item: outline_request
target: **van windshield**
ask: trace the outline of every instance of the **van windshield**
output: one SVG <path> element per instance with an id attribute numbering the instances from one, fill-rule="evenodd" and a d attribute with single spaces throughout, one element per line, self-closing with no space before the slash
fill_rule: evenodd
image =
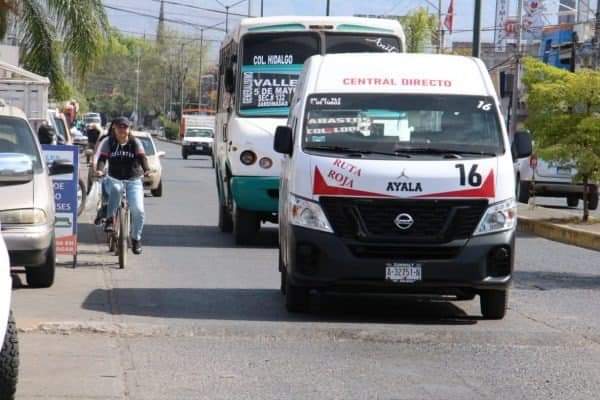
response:
<path id="1" fill-rule="evenodd" d="M 213 130 L 211 129 L 205 129 L 191 128 L 186 130 L 185 135 L 186 138 L 211 138 L 215 135 L 213 135 Z"/>
<path id="2" fill-rule="evenodd" d="M 0 119 L 0 153 L 4 153 L 23 154 L 30 157 L 32 161 L 34 169 L 38 171 L 42 169 L 41 158 L 30 127 L 24 119 L 2 116 Z"/>
<path id="3" fill-rule="evenodd" d="M 433 153 L 482 154 L 495 155 L 504 153 L 502 133 L 494 100 L 490 97 L 442 95 L 371 94 L 318 94 L 308 98 L 303 140 L 304 150 L 318 150 L 327 151 L 395 154 L 402 153 Z"/>

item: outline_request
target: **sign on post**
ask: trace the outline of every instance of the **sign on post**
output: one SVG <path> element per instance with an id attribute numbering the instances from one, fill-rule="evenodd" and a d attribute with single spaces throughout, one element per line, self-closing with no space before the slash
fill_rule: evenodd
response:
<path id="1" fill-rule="evenodd" d="M 73 255 L 73 267 L 75 267 L 77 256 L 77 202 L 79 150 L 77 146 L 69 145 L 42 145 L 43 151 L 47 163 L 51 163 L 58 160 L 65 161 L 73 164 L 74 173 L 68 174 L 52 176 L 53 182 L 56 216 L 55 227 L 57 254 L 68 255 Z"/>

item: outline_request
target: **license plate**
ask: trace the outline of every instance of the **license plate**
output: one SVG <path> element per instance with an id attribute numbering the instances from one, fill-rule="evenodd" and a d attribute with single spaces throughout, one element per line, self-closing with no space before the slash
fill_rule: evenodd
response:
<path id="1" fill-rule="evenodd" d="M 413 283 L 422 280 L 422 265 L 414 263 L 390 263 L 386 265 L 386 272 L 385 279 L 397 283 Z"/>
<path id="2" fill-rule="evenodd" d="M 571 168 L 565 167 L 557 167 L 557 174 L 563 176 L 571 176 Z"/>
<path id="3" fill-rule="evenodd" d="M 204 146 L 200 145 L 198 146 L 196 146 L 196 150 L 203 150 L 204 148 Z"/>

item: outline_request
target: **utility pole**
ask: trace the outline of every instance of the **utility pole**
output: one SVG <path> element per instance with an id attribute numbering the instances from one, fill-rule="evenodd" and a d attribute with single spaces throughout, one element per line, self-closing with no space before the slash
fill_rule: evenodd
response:
<path id="1" fill-rule="evenodd" d="M 595 45 L 594 68 L 594 69 L 598 69 L 600 62 L 600 0 L 597 1 L 595 20 L 595 35 L 594 39 Z"/>
<path id="2" fill-rule="evenodd" d="M 512 92 L 511 103 L 509 135 L 512 139 L 517 129 L 518 125 L 518 120 L 517 116 L 519 108 L 519 89 L 520 79 L 521 57 L 522 26 L 523 22 L 522 13 L 522 8 L 523 0 L 518 0 L 517 21 L 517 38 L 515 60 L 515 67 Z"/>
<path id="3" fill-rule="evenodd" d="M 252 16 L 251 9 L 252 4 L 252 0 L 248 0 L 248 17 L 251 17 Z"/>
<path id="4" fill-rule="evenodd" d="M 137 54 L 137 58 L 136 79 L 136 90 L 135 111 L 135 119 L 134 124 L 137 128 L 138 124 L 139 118 L 139 100 L 140 78 L 140 72 L 141 52 L 139 48 L 138 47 Z"/>
<path id="5" fill-rule="evenodd" d="M 442 20 L 441 22 L 442 16 L 442 9 L 441 11 L 442 4 L 441 0 L 438 0 L 438 48 L 437 50 L 438 54 L 442 54 L 443 40 L 443 33 Z"/>
<path id="6" fill-rule="evenodd" d="M 184 104 L 184 84 L 185 79 L 184 66 L 183 59 L 184 59 L 183 55 L 184 47 L 185 43 L 181 43 L 181 55 L 180 59 L 181 71 L 181 94 L 180 113 L 180 117 L 183 116 Z"/>
<path id="7" fill-rule="evenodd" d="M 326 16 L 330 16 L 330 0 L 327 0 L 326 11 Z"/>
<path id="8" fill-rule="evenodd" d="M 198 109 L 202 108 L 201 107 L 202 101 L 202 80 L 203 64 L 202 66 L 203 58 L 203 29 L 201 29 L 200 46 L 200 54 L 199 59 L 200 57 L 199 66 L 199 71 L 198 92 Z"/>
<path id="9" fill-rule="evenodd" d="M 229 10 L 230 6 L 225 6 L 226 10 L 226 23 L 225 30 L 227 34 L 228 32 L 228 26 Z"/>
<path id="10" fill-rule="evenodd" d="M 264 0 L 261 0 L 261 9 L 260 14 L 262 18 L 264 15 Z"/>
<path id="11" fill-rule="evenodd" d="M 578 36 L 577 32 L 572 32 L 571 54 L 570 69 L 571 72 L 575 73 L 577 68 L 577 56 Z"/>
<path id="12" fill-rule="evenodd" d="M 481 46 L 480 42 L 481 20 L 481 0 L 475 0 L 474 20 L 473 31 L 472 56 L 477 58 L 480 57 L 480 50 Z M 519 0 L 520 3 L 523 0 Z"/>

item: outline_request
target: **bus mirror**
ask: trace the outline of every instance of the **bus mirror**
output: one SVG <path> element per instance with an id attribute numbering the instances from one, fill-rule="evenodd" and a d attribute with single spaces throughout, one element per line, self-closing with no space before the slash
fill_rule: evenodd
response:
<path id="1" fill-rule="evenodd" d="M 279 153 L 291 155 L 293 148 L 293 138 L 292 129 L 287 126 L 278 126 L 276 129 L 274 143 L 274 150 Z"/>
<path id="2" fill-rule="evenodd" d="M 227 67 L 225 71 L 225 75 L 224 80 L 225 88 L 228 93 L 233 93 L 235 89 L 235 78 L 234 74 L 233 69 L 232 67 Z"/>

